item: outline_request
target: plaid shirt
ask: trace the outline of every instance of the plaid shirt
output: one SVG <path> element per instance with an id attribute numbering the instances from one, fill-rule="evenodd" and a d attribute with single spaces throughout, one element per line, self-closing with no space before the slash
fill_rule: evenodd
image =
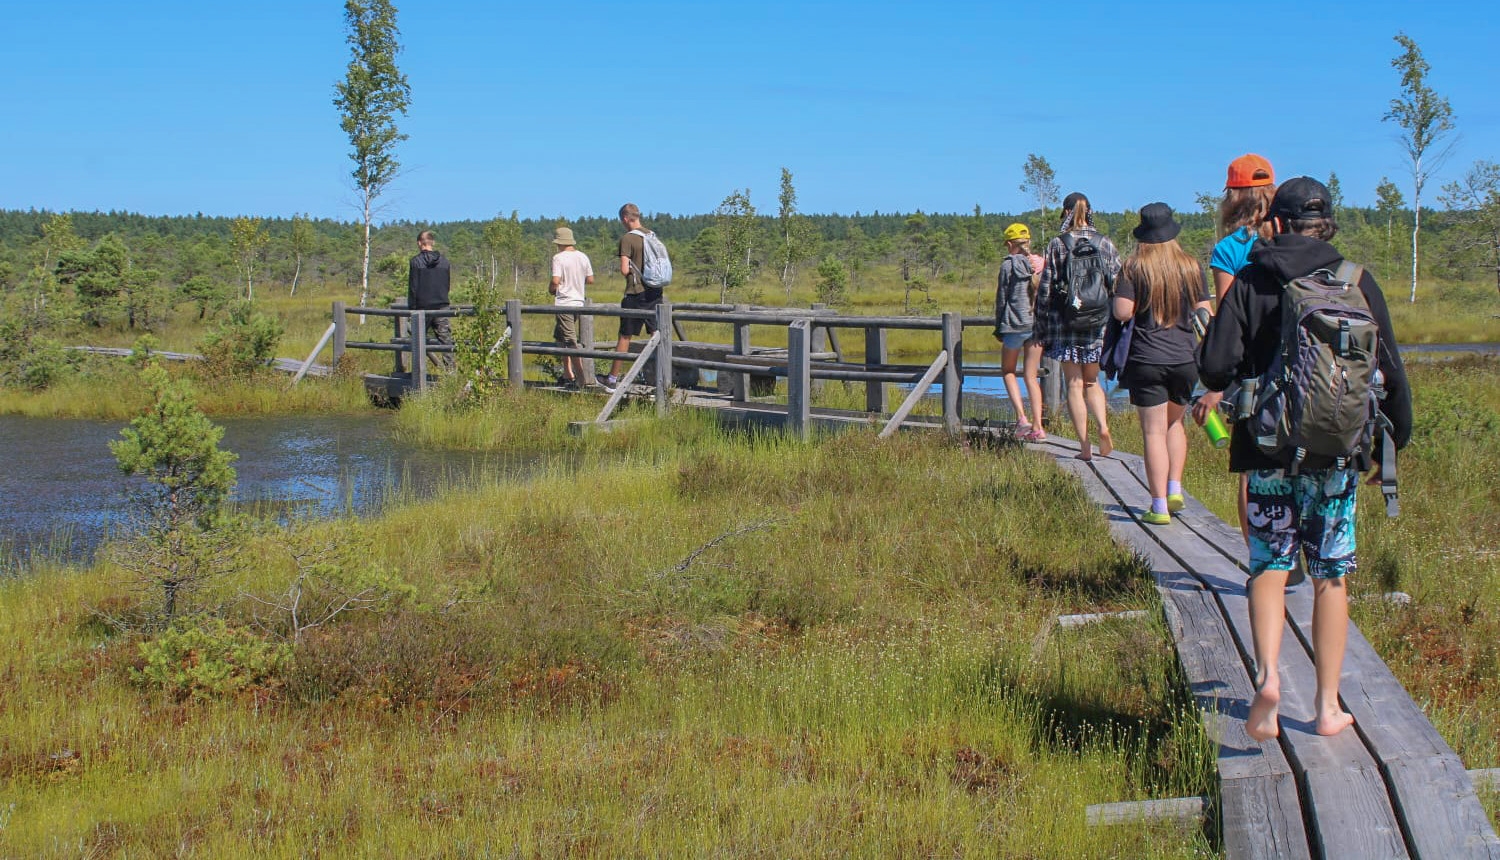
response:
<path id="1" fill-rule="evenodd" d="M 1068 256 L 1067 249 L 1061 237 L 1055 237 L 1049 242 L 1045 255 L 1046 260 L 1037 294 L 1034 321 L 1034 337 L 1051 349 L 1071 347 L 1094 349 L 1102 347 L 1105 326 L 1110 315 L 1106 313 L 1106 322 L 1093 332 L 1081 332 L 1069 331 L 1054 300 L 1054 286 L 1061 287 Z M 1110 240 L 1091 227 L 1069 231 L 1075 237 L 1087 236 L 1103 254 L 1113 274 L 1117 277 L 1122 267 L 1117 250 Z"/>

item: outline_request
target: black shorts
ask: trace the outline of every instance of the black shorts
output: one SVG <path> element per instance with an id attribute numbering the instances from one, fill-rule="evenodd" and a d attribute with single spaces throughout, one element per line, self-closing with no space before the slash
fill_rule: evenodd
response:
<path id="1" fill-rule="evenodd" d="M 1130 404 L 1139 407 L 1151 407 L 1170 402 L 1180 405 L 1186 405 L 1191 401 L 1192 393 L 1198 379 L 1196 363 L 1191 362 L 1175 365 L 1127 364 L 1122 375 L 1120 384 L 1128 389 Z"/>
<path id="2" fill-rule="evenodd" d="M 663 292 L 659 289 L 645 288 L 641 293 L 624 295 L 621 301 L 621 309 L 646 310 L 655 310 L 662 300 Z M 648 319 L 622 317 L 620 321 L 620 337 L 633 337 L 639 334 L 643 327 L 647 333 L 654 333 L 658 330 L 654 316 Z"/>

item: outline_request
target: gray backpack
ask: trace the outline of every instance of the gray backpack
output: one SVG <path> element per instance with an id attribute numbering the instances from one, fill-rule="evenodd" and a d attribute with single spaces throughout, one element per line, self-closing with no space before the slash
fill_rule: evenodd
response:
<path id="1" fill-rule="evenodd" d="M 1260 451 L 1283 462 L 1294 475 L 1308 455 L 1334 459 L 1335 466 L 1368 465 L 1378 422 L 1384 420 L 1378 404 L 1383 394 L 1378 366 L 1379 328 L 1358 285 L 1363 267 L 1343 260 L 1335 273 L 1322 269 L 1292 280 L 1282 288 L 1281 349 L 1261 378 L 1249 426 Z"/>

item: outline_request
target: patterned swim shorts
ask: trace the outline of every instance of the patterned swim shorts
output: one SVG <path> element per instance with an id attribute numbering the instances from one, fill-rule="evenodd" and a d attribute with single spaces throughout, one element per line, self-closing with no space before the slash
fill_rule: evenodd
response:
<path id="1" fill-rule="evenodd" d="M 1353 468 L 1302 469 L 1297 475 L 1288 475 L 1284 469 L 1259 470 L 1249 473 L 1247 513 L 1249 522 L 1250 568 L 1252 576 L 1268 570 L 1292 570 L 1299 546 L 1305 559 L 1308 573 L 1315 578 L 1339 578 L 1356 569 L 1355 514 L 1360 473 Z"/>

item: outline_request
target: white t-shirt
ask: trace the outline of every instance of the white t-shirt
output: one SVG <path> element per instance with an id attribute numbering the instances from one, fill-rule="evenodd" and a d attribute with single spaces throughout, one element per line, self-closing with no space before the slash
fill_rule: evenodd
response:
<path id="1" fill-rule="evenodd" d="M 558 306 L 582 306 L 585 302 L 585 287 L 586 279 L 594 276 L 591 262 L 587 255 L 580 251 L 573 249 L 560 252 L 553 256 L 551 272 L 553 277 L 559 279 L 554 304 Z"/>

